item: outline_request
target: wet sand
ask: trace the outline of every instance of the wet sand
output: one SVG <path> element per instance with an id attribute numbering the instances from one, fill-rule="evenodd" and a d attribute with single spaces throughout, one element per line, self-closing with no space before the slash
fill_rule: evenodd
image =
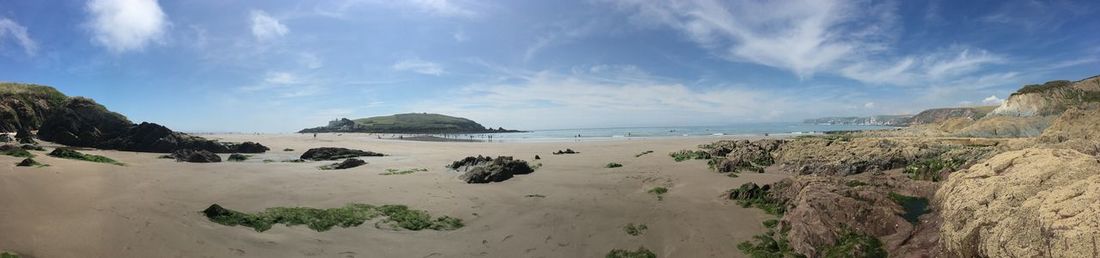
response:
<path id="1" fill-rule="evenodd" d="M 735 179 L 709 171 L 705 160 L 674 162 L 667 154 L 721 138 L 681 138 L 551 143 L 426 142 L 377 139 L 366 134 L 320 134 L 316 140 L 310 135 L 285 134 L 281 135 L 203 135 L 225 141 L 257 141 L 273 149 L 244 162 L 196 164 L 156 158 L 162 154 L 109 151 L 85 151 L 119 160 L 127 166 L 119 166 L 53 158 L 36 151 L 36 160 L 52 166 L 41 168 L 14 167 L 21 158 L 0 155 L 0 248 L 36 257 L 602 257 L 612 249 L 635 249 L 643 245 L 661 257 L 744 257 L 735 246 L 766 230 L 759 222 L 774 217 L 720 198 L 723 192 L 746 182 L 769 183 L 788 177 L 783 174 L 744 174 Z M 402 204 L 438 215 L 462 218 L 467 226 L 453 231 L 394 231 L 375 228 L 372 223 L 318 233 L 305 227 L 276 225 L 269 231 L 257 232 L 245 227 L 230 227 L 210 222 L 198 212 L 215 203 L 238 211 L 253 212 L 276 206 L 337 207 L 350 203 Z M 451 161 L 475 155 L 510 155 L 542 166 L 536 172 L 493 184 L 465 184 L 457 179 L 458 174 L 443 167 Z M 310 147 L 346 147 L 386 153 L 392 156 L 362 158 L 370 164 L 348 170 L 322 171 L 316 167 L 332 162 L 289 163 L 264 161 L 294 159 Z M 622 229 L 627 223 L 646 224 L 649 228 L 642 236 L 629 236 Z M 430 171 L 403 175 L 378 175 L 388 169 L 426 168 Z M 671 189 L 660 201 L 646 190 L 659 186 Z M 582 153 L 573 155 L 550 155 L 567 147 Z M 603 167 L 611 161 L 625 166 L 612 169 Z M 655 152 L 638 158 L 634 155 L 648 150 Z"/>

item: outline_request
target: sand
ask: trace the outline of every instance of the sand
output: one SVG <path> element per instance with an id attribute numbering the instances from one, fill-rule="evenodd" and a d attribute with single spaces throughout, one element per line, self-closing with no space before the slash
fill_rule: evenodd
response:
<path id="1" fill-rule="evenodd" d="M 111 151 L 85 151 L 119 160 L 127 166 L 119 166 L 53 158 L 36 151 L 37 160 L 52 166 L 41 168 L 14 167 L 22 159 L 0 155 L 0 248 L 36 257 L 602 257 L 612 249 L 634 249 L 643 245 L 661 257 L 743 257 L 735 245 L 765 230 L 760 222 L 774 217 L 720 198 L 723 192 L 747 182 L 770 183 L 789 176 L 780 173 L 744 174 L 735 179 L 709 171 L 704 160 L 674 162 L 667 153 L 722 139 L 717 137 L 546 143 L 487 143 L 380 140 L 364 134 L 320 134 L 316 140 L 310 135 L 210 135 L 206 137 L 229 141 L 258 141 L 273 150 L 241 163 L 194 164 L 156 158 L 161 154 Z M 402 204 L 429 212 L 463 219 L 467 226 L 453 231 L 395 231 L 376 228 L 372 223 L 318 233 L 304 226 L 278 226 L 259 233 L 245 227 L 230 227 L 211 222 L 198 212 L 214 203 L 240 211 L 253 212 L 274 206 L 338 207 L 349 203 Z M 499 184 L 465 184 L 457 179 L 458 174 L 443 167 L 451 161 L 476 154 L 509 155 L 544 165 L 531 175 L 521 175 Z M 293 163 L 262 163 L 262 159 L 292 160 L 310 147 L 346 147 L 386 153 L 392 156 L 363 158 L 370 164 L 348 170 L 322 171 L 316 168 L 329 162 Z M 642 236 L 629 236 L 622 229 L 627 223 L 646 224 L 649 228 Z M 430 171 L 403 175 L 378 175 L 388 169 L 426 168 Z M 671 189 L 660 201 L 646 190 L 660 185 Z M 554 151 L 569 147 L 582 153 L 573 155 L 550 155 Z M 603 167 L 610 162 L 622 163 L 625 167 L 611 169 Z M 656 152 L 638 158 L 634 155 L 648 150 Z"/>

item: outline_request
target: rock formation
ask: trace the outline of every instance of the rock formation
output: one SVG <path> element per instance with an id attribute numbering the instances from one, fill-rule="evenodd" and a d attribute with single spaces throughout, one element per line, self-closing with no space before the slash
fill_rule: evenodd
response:
<path id="1" fill-rule="evenodd" d="M 328 170 L 339 170 L 352 168 L 360 166 L 367 164 L 368 163 L 364 161 L 359 159 L 350 158 L 341 162 L 335 163 L 321 167 L 321 169 Z"/>
<path id="2" fill-rule="evenodd" d="M 1095 157 L 1072 150 L 1060 149 L 1026 149 L 999 154 L 985 162 L 953 174 L 936 193 L 936 202 L 942 210 L 943 224 L 941 231 L 943 244 L 950 257 L 1100 257 L 1100 185 L 1100 161 Z"/>
<path id="3" fill-rule="evenodd" d="M 370 156 L 383 156 L 385 154 L 368 151 L 356 150 L 344 148 L 326 147 L 320 148 L 311 148 L 301 155 L 300 159 L 305 160 L 312 160 L 316 161 L 327 160 L 336 160 L 348 158 Z"/>
<path id="4" fill-rule="evenodd" d="M 51 111 L 62 104 L 68 97 L 51 87 L 30 84 L 8 83 L 0 83 L 0 132 L 15 132 L 20 129 L 33 130 L 37 130 Z"/>
<path id="5" fill-rule="evenodd" d="M 534 169 L 530 167 L 526 161 L 522 160 L 515 160 L 509 156 L 501 156 L 494 158 L 479 155 L 476 157 L 468 157 L 458 161 L 453 162 L 449 167 L 457 171 L 465 172 L 460 177 L 461 180 L 471 184 L 480 183 L 501 182 L 510 179 L 515 175 L 519 175 L 532 173 Z"/>
<path id="6" fill-rule="evenodd" d="M 62 106 L 54 110 L 42 125 L 38 137 L 44 140 L 71 146 L 146 152 L 167 153 L 181 149 L 204 150 L 217 153 L 239 152 L 244 153 L 260 153 L 266 151 L 267 147 L 249 142 L 240 144 L 224 143 L 176 132 L 158 124 L 150 123 L 133 124 L 124 116 L 109 110 L 90 99 L 75 97 L 65 102 Z"/>
<path id="7" fill-rule="evenodd" d="M 485 127 L 480 124 L 468 119 L 437 114 L 419 113 L 408 113 L 388 116 L 380 116 L 353 120 L 345 118 L 330 121 L 327 126 L 303 129 L 300 133 L 350 132 L 371 133 L 421 134 L 459 134 L 482 133 L 499 133 L 522 132 L 514 130 L 507 130 L 502 128 L 494 129 Z"/>
<path id="8" fill-rule="evenodd" d="M 216 163 L 222 161 L 220 157 L 216 154 L 209 151 L 203 150 L 180 149 L 175 151 L 170 156 L 180 162 L 203 163 Z"/>

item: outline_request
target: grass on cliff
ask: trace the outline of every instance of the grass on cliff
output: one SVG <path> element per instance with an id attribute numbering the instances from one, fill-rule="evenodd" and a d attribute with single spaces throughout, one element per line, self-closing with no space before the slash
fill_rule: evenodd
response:
<path id="1" fill-rule="evenodd" d="M 705 151 L 699 150 L 680 150 L 682 151 L 675 152 L 668 154 L 677 162 L 688 160 L 693 160 L 710 159 L 711 155 Z"/>
<path id="2" fill-rule="evenodd" d="M 657 258 L 656 254 L 647 249 L 643 247 L 639 247 L 638 249 L 633 251 L 620 249 L 614 249 L 609 252 L 604 258 Z"/>
<path id="3" fill-rule="evenodd" d="M 71 149 L 62 148 L 58 148 L 47 155 L 59 158 L 88 161 L 91 162 L 111 164 L 123 166 L 124 164 L 110 158 L 102 156 L 81 153 Z"/>
<path id="4" fill-rule="evenodd" d="M 338 226 L 344 228 L 358 226 L 367 221 L 380 217 L 386 217 L 378 223 L 399 228 L 416 231 L 427 229 L 438 230 L 454 230 L 464 226 L 461 219 L 445 216 L 434 218 L 426 211 L 410 209 L 403 205 L 388 205 L 376 206 L 365 204 L 348 204 L 344 207 L 324 209 L 301 207 L 279 207 L 269 208 L 262 212 L 251 214 L 225 209 L 215 204 L 203 212 L 211 221 L 222 225 L 233 226 L 239 225 L 249 227 L 259 232 L 267 231 L 275 224 L 286 224 L 287 226 L 302 225 L 319 232 L 326 231 Z"/>
<path id="5" fill-rule="evenodd" d="M 1058 80 L 1054 81 L 1050 81 L 1043 84 L 1036 84 L 1026 85 L 1011 95 L 1027 94 L 1030 93 L 1039 93 L 1054 89 L 1068 87 L 1072 85 L 1072 82 L 1065 80 Z"/>
<path id="6" fill-rule="evenodd" d="M 904 219 L 913 224 L 919 223 L 919 217 L 928 212 L 929 200 L 926 198 L 902 195 L 894 192 L 888 193 L 889 198 L 904 209 L 904 214 L 900 214 Z"/>

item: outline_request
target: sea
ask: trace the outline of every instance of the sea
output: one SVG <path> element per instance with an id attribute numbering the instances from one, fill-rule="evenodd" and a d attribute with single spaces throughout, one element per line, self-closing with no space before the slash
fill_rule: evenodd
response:
<path id="1" fill-rule="evenodd" d="M 821 134 L 825 132 L 834 131 L 876 130 L 896 128 L 889 126 L 863 125 L 833 125 L 811 124 L 795 122 L 787 123 L 751 123 L 722 126 L 692 126 L 670 127 L 629 127 L 535 130 L 519 133 L 497 133 L 453 135 L 438 135 L 436 136 L 457 139 L 470 139 L 483 141 L 504 142 L 519 141 L 523 142 L 536 141 L 549 141 L 547 142 L 581 140 L 585 141 L 602 140 L 625 140 L 643 138 L 707 137 L 736 136 L 791 136 L 815 134 Z"/>

